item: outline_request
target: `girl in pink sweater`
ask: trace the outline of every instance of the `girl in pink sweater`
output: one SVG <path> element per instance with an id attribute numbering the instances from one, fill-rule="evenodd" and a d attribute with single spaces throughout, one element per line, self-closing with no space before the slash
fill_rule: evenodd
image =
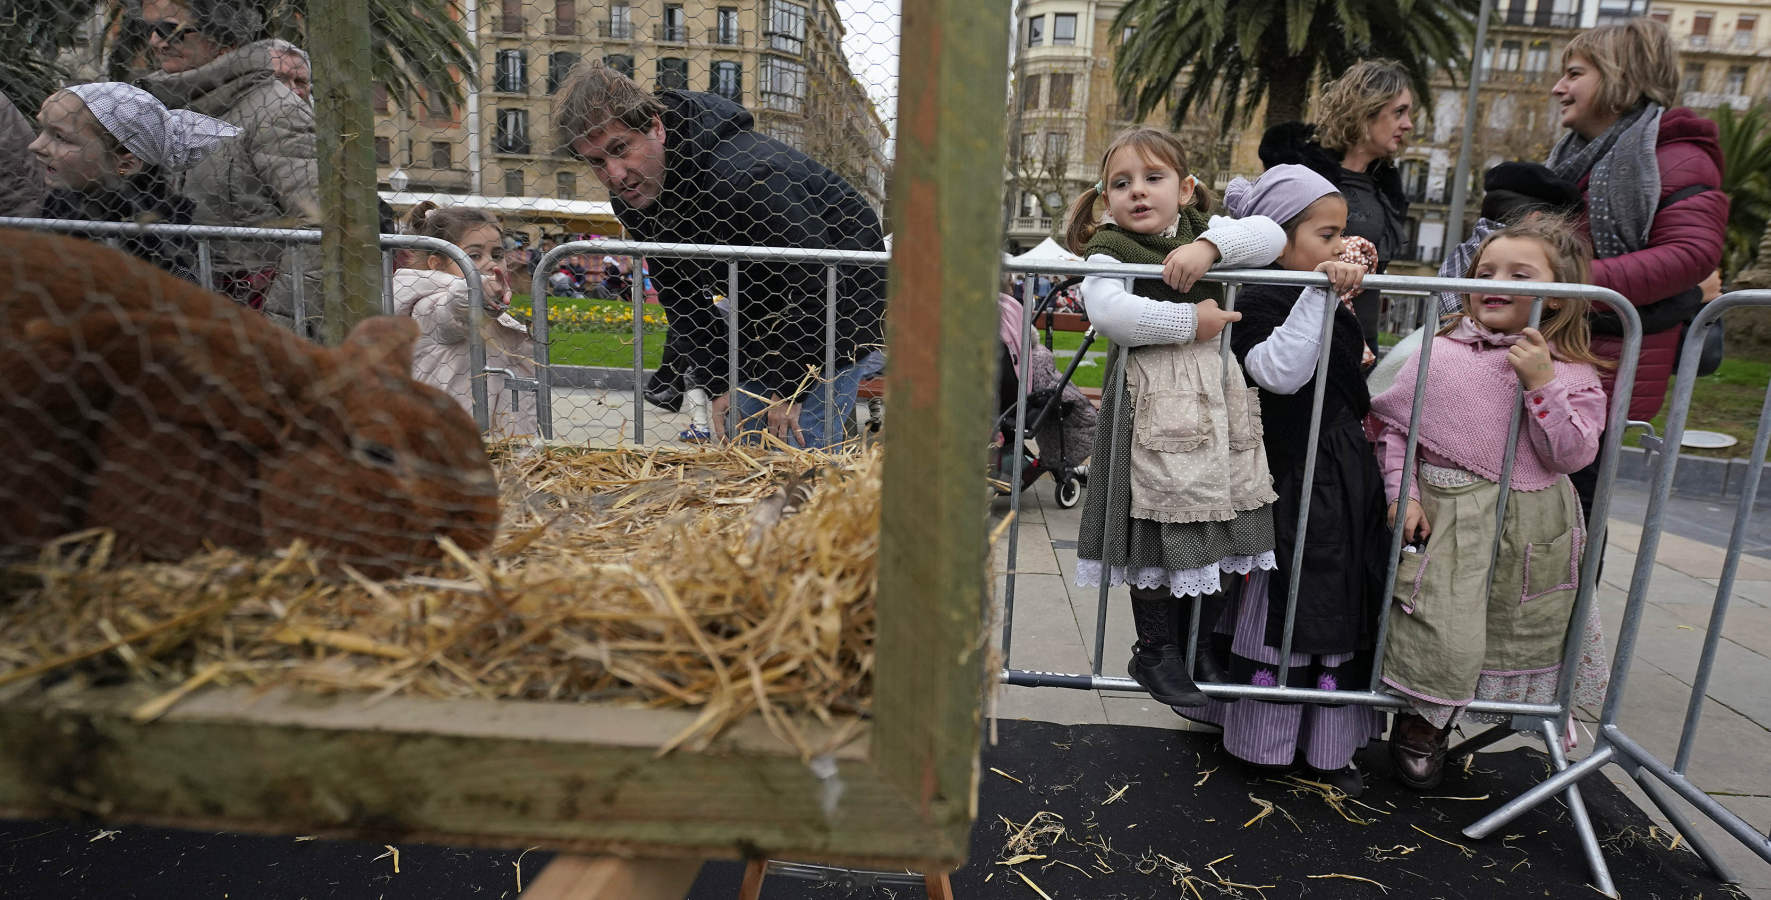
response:
<path id="1" fill-rule="evenodd" d="M 1383 677 L 1386 684 L 1410 698 L 1412 711 L 1398 715 L 1391 731 L 1391 751 L 1399 777 L 1409 787 L 1428 789 L 1440 782 L 1451 724 L 1474 698 L 1544 703 L 1553 699 L 1577 588 L 1585 535 L 1582 508 L 1568 476 L 1596 458 L 1607 406 L 1588 332 L 1586 300 L 1545 298 L 1540 328 L 1528 328 L 1534 297 L 1495 293 L 1465 295 L 1462 308 L 1434 337 L 1425 396 L 1419 413 L 1417 467 L 1405 505 L 1398 502 L 1419 355 L 1405 363 L 1396 382 L 1371 402 L 1391 519 L 1411 542 L 1399 565 Z M 1589 253 L 1565 222 L 1538 218 L 1497 231 L 1479 246 L 1467 278 L 1585 284 Z M 1522 386 L 1526 413 L 1518 438 L 1499 553 L 1491 559 L 1508 431 Z M 1583 691 L 1603 690 L 1603 650 L 1597 646 L 1580 672 Z M 1598 640 L 1596 623 L 1588 624 L 1586 639 Z"/>

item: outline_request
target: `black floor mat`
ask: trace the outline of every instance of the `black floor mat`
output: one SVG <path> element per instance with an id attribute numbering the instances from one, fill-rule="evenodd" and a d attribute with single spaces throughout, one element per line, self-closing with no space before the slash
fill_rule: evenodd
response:
<path id="1" fill-rule="evenodd" d="M 1055 900 L 1131 898 L 1451 898 L 1592 897 L 1584 856 L 1560 803 L 1545 804 L 1486 841 L 1465 841 L 1459 829 L 1541 778 L 1549 768 L 1544 754 L 1524 749 L 1478 756 L 1467 774 L 1456 773 L 1430 798 L 1402 790 L 1387 780 L 1381 744 L 1365 755 L 1370 786 L 1358 804 L 1343 802 L 1337 812 L 1318 791 L 1245 771 L 1218 751 L 1211 736 L 1162 729 L 1004 721 L 998 745 L 985 750 L 980 812 L 968 865 L 952 876 L 956 897 L 1038 899 L 1037 888 Z M 515 898 L 518 853 L 400 845 L 398 875 L 383 845 L 208 833 L 44 821 L 0 821 L 0 896 L 42 900 L 65 898 L 352 898 Z M 1628 900 L 1729 897 L 1687 850 L 1667 851 L 1669 839 L 1603 777 L 1589 779 L 1582 787 L 1618 888 Z M 763 888 L 765 900 L 924 896 L 920 886 L 859 889 L 772 875 Z M 692 900 L 735 898 L 742 867 L 736 863 L 710 863 L 694 886 Z M 531 881 L 550 857 L 534 851 L 521 858 L 524 880 Z M 1020 831 L 1036 816 L 1031 845 L 1008 849 L 1010 831 Z M 1032 857 L 1010 866 L 999 864 L 1016 856 Z"/>

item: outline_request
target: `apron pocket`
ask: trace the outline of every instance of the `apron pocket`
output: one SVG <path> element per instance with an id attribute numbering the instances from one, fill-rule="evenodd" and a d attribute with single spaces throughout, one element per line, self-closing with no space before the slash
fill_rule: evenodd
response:
<path id="1" fill-rule="evenodd" d="M 1524 564 L 1523 589 L 1521 603 L 1527 603 L 1557 592 L 1574 590 L 1578 587 L 1577 558 L 1574 549 L 1574 536 L 1572 531 L 1547 542 L 1527 543 Z"/>
<path id="2" fill-rule="evenodd" d="M 1406 614 L 1413 615 L 1424 589 L 1424 582 L 1431 555 L 1429 551 L 1423 549 L 1417 552 L 1410 552 L 1405 549 L 1399 560 L 1394 595 L 1394 599 Z"/>
<path id="3" fill-rule="evenodd" d="M 1182 389 L 1156 389 L 1139 394 L 1136 405 L 1134 433 L 1136 441 L 1141 447 L 1160 452 L 1183 452 L 1196 449 L 1210 440 L 1212 432 L 1208 398 L 1201 391 Z"/>

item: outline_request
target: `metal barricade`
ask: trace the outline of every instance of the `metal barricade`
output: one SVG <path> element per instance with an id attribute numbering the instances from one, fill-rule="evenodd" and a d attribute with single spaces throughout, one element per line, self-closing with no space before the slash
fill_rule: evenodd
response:
<path id="1" fill-rule="evenodd" d="M 1595 750 L 1583 760 L 1561 771 L 1463 831 L 1474 839 L 1488 836 L 1548 798 L 1611 764 L 1621 765 L 1672 823 L 1683 820 L 1666 791 L 1682 798 L 1754 854 L 1771 863 L 1771 839 L 1693 782 L 1688 770 L 1734 590 L 1737 571 L 1771 439 L 1771 387 L 1767 391 L 1757 423 L 1755 437 L 1705 635 L 1691 687 L 1674 760 L 1670 766 L 1625 732 L 1619 723 L 1632 662 L 1653 577 L 1666 508 L 1670 498 L 1695 384 L 1705 332 L 1733 309 L 1745 307 L 1771 308 L 1771 290 L 1732 292 L 1705 305 L 1687 330 L 1661 446 L 1663 455 L 1656 470 L 1611 671 L 1610 690 L 1601 714 Z M 1711 844 L 1689 827 L 1679 831 L 1722 882 L 1740 881 Z"/>
<path id="2" fill-rule="evenodd" d="M 1365 690 L 1326 690 L 1288 686 L 1304 548 L 1323 411 L 1329 353 L 1321 352 L 1317 362 L 1311 420 L 1298 519 L 1275 686 L 1201 682 L 1200 689 L 1211 698 L 1364 705 L 1395 710 L 1409 707 L 1405 697 L 1382 689 L 1383 658 L 1397 573 L 1403 549 L 1403 528 L 1392 529 L 1382 607 L 1375 639 L 1371 679 Z M 1512 717 L 1510 722 L 1474 736 L 1451 750 L 1451 758 L 1472 753 L 1522 729 L 1542 735 L 1556 769 L 1569 771 L 1562 747 L 1562 724 L 1570 715 L 1583 626 L 1591 612 L 1605 538 L 1611 486 L 1617 471 L 1624 427 L 1607 427 L 1600 451 L 1598 488 L 1591 513 L 1592 531 L 1580 570 L 1578 589 L 1553 703 L 1474 701 L 1465 708 L 1470 712 Z M 1009 530 L 1002 635 L 1002 683 L 1017 686 L 1143 692 L 1132 678 L 1103 675 L 1109 592 L 1113 586 L 1111 561 L 1102 559 L 1091 673 L 1056 673 L 1016 669 L 1011 661 L 1014 589 L 1019 527 Z M 1529 324 L 1538 325 L 1546 298 L 1577 297 L 1615 310 L 1625 327 L 1623 351 L 1616 370 L 1617 386 L 1609 399 L 1608 423 L 1625 423 L 1641 340 L 1640 320 L 1631 304 L 1618 293 L 1595 286 L 1523 282 L 1508 284 L 1508 294 L 1535 297 Z M 1610 896 L 1616 892 L 1573 778 L 1558 777 L 1543 795 L 1560 792 L 1565 796 L 1597 888 Z M 1129 290 L 1135 278 L 1161 278 L 1161 266 L 1072 262 L 1020 264 L 1005 260 L 1004 267 L 1017 272 L 1123 278 Z M 1266 270 L 1225 270 L 1208 273 L 1206 280 L 1226 284 L 1224 309 L 1234 309 L 1237 287 L 1246 284 L 1326 287 L 1326 277 L 1313 273 Z M 1365 289 L 1415 292 L 1493 290 L 1493 281 L 1378 275 L 1365 278 Z M 1408 497 L 1418 451 L 1418 426 L 1433 342 L 1422 342 L 1399 496 Z M 1494 549 L 1498 551 L 1513 472 L 1514 454 L 1525 410 L 1522 388 L 1515 403 L 1500 486 Z M 1114 397 L 1116 418 L 1125 416 L 1125 347 L 1113 346 L 1119 377 L 1103 386 L 1103 397 Z M 1201 605 L 1195 602 L 1184 645 L 1188 672 L 1195 671 Z M 1330 293 L 1323 298 L 1327 309 L 1318 347 L 1330 347 L 1337 298 Z M 1022 353 L 1028 352 L 1032 339 L 1030 303 L 1025 304 L 1021 331 Z M 1419 306 L 1423 326 L 1437 320 L 1439 312 L 1430 297 Z M 1026 422 L 1027 380 L 1023 379 L 1016 414 L 1017 428 Z M 1014 453 L 1009 484 L 1019 485 L 1023 455 Z M 1231 323 L 1221 335 L 1223 359 L 1230 358 Z M 1011 488 L 1011 514 L 1020 522 L 1020 492 Z M 1106 433 L 1110 440 L 1129 426 L 1118 420 Z M 1104 527 L 1104 546 L 1114 546 L 1111 520 Z"/>
<path id="3" fill-rule="evenodd" d="M 532 333 L 536 343 L 538 427 L 544 440 L 556 439 L 554 396 L 556 373 L 551 363 L 548 315 L 548 276 L 563 258 L 578 254 L 616 255 L 634 258 L 631 286 L 633 361 L 631 440 L 636 444 L 646 444 L 646 378 L 643 323 L 645 299 L 643 271 L 647 258 L 699 259 L 726 262 L 724 326 L 725 325 L 727 380 L 735 396 L 741 381 L 740 316 L 745 314 L 740 262 L 822 265 L 824 269 L 823 372 L 816 389 L 822 392 L 823 432 L 829 438 L 844 425 L 836 420 L 836 385 L 831 373 L 838 372 L 836 350 L 838 329 L 839 267 L 884 267 L 891 255 L 883 251 L 849 251 L 644 242 L 606 239 L 562 243 L 541 256 L 531 281 Z M 726 408 L 726 433 L 737 433 L 739 404 L 733 402 Z M 477 330 L 471 340 L 481 343 Z"/>

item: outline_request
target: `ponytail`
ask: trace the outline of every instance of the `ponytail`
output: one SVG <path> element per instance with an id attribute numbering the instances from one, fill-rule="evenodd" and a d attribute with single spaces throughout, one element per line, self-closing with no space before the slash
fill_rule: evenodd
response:
<path id="1" fill-rule="evenodd" d="M 1211 190 L 1198 178 L 1194 176 L 1194 189 L 1191 206 L 1208 215 L 1214 212 L 1217 205 L 1217 199 Z"/>
<path id="2" fill-rule="evenodd" d="M 1099 228 L 1094 210 L 1095 202 L 1102 196 L 1097 186 L 1090 186 L 1083 191 L 1074 202 L 1067 213 L 1064 236 L 1066 246 L 1070 251 L 1083 256 L 1088 243 Z"/>
<path id="3" fill-rule="evenodd" d="M 440 208 L 434 201 L 426 200 L 417 204 L 410 210 L 401 224 L 403 233 L 411 235 L 420 235 L 425 234 L 424 226 L 430 213 Z"/>

